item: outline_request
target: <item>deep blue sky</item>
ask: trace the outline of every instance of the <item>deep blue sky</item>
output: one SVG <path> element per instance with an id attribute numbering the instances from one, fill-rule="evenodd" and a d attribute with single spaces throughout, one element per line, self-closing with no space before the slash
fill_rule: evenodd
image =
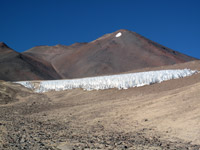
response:
<path id="1" fill-rule="evenodd" d="M 0 0 L 0 41 L 4 41 L 10 47 L 17 51 L 24 51 L 32 47 L 39 45 L 54 45 L 58 44 L 69 45 L 78 42 L 89 42 L 107 33 L 110 33 L 120 29 L 127 29 L 138 33 L 152 40 L 170 48 L 195 57 L 200 58 L 200 51 L 199 47 L 200 41 L 200 0 Z"/>

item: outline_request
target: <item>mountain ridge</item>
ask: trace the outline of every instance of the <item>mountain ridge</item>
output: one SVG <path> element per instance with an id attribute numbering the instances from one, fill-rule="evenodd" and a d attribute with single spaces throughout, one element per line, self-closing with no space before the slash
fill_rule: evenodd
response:
<path id="1" fill-rule="evenodd" d="M 37 59 L 27 55 L 24 55 L 15 51 L 4 44 L 1 44 L 4 46 L 0 46 L 0 80 L 12 81 L 29 80 L 40 80 L 60 78 L 61 80 L 61 77 L 56 73 L 51 65 L 51 64 L 48 63 L 44 61 L 40 60 Z"/>
<path id="2" fill-rule="evenodd" d="M 68 46 L 63 45 L 47 46 L 37 46 L 18 54 L 26 58 L 26 62 L 30 59 L 29 63 L 31 64 L 34 59 L 38 64 L 42 64 L 43 68 L 38 68 L 38 65 L 33 65 L 35 69 L 42 73 L 44 68 L 46 68 L 45 70 L 48 75 L 52 76 L 52 79 L 59 79 L 61 78 L 66 79 L 86 77 L 97 76 L 102 75 L 117 74 L 133 70 L 150 67 L 156 67 L 186 62 L 194 60 L 199 60 L 193 57 L 188 56 L 177 51 L 173 50 L 146 38 L 143 36 L 134 32 L 124 29 L 120 29 L 120 30 L 110 33 L 104 35 L 90 42 L 86 43 L 75 43 Z M 6 47 L 4 44 L 0 44 L 0 53 L 1 51 L 1 46 Z M 49 67 L 51 71 L 47 71 Z M 42 79 L 50 79 L 45 77 Z M 53 72 L 53 75 L 50 73 Z"/>

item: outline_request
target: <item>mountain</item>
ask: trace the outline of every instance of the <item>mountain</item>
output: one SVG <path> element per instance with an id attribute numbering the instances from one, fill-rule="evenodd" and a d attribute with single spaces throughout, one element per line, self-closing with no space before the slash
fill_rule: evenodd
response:
<path id="1" fill-rule="evenodd" d="M 0 79 L 5 80 L 13 81 L 22 80 L 35 80 L 69 78 L 77 78 L 120 73 L 150 67 L 156 67 L 181 63 L 196 60 L 195 58 L 185 55 L 161 45 L 154 42 L 134 32 L 122 29 L 117 31 L 113 33 L 107 34 L 89 43 L 76 43 L 69 46 L 60 45 L 52 46 L 37 46 L 30 49 L 22 53 L 18 53 L 10 48 L 4 43 L 0 43 Z"/>
<path id="2" fill-rule="evenodd" d="M 23 54 L 44 60 L 50 63 L 63 78 L 76 78 L 109 74 L 115 74 L 148 67 L 156 67 L 166 65 L 170 65 L 195 60 L 195 58 L 185 55 L 161 45 L 154 42 L 134 32 L 126 30 L 120 30 L 113 33 L 105 35 L 89 43 L 76 43 L 70 46 L 64 46 L 60 45 L 52 46 L 43 46 L 35 47 L 29 50 L 24 52 Z"/>
<path id="3" fill-rule="evenodd" d="M 25 80 L 37 80 L 52 79 L 56 79 L 61 78 L 56 72 L 52 66 L 51 65 L 51 64 L 42 60 L 39 60 L 35 58 L 30 56 L 26 56 L 13 50 L 6 45 L 5 43 L 1 42 L 0 45 L 0 80 L 14 81 Z"/>

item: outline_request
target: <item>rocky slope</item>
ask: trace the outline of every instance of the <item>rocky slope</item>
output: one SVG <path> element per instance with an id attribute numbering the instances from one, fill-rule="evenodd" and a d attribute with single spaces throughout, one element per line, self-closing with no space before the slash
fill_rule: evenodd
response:
<path id="1" fill-rule="evenodd" d="M 29 80 L 35 80 L 54 79 L 61 78 L 54 69 L 51 65 L 51 64 L 47 62 L 30 56 L 24 55 L 15 51 L 8 47 L 5 43 L 1 42 L 0 45 L 0 79 L 3 80 L 10 81 Z"/>
<path id="2" fill-rule="evenodd" d="M 161 66 L 175 64 L 196 60 L 195 58 L 185 55 L 161 45 L 154 42 L 134 32 L 126 30 L 120 30 L 113 33 L 107 34 L 89 43 L 76 43 L 69 46 L 60 45 L 52 46 L 40 46 L 34 47 L 22 53 L 19 53 L 13 50 L 3 43 L 0 43 L 0 79 L 9 81 L 26 80 L 41 80 L 67 78 L 77 78 L 112 74 L 116 74 L 129 71 L 150 67 L 159 67 Z"/>
<path id="3" fill-rule="evenodd" d="M 51 91 L 43 94 L 37 94 L 19 85 L 7 82 L 0 82 L 0 92 L 9 95 L 14 100 L 7 103 L 0 103 L 0 149 L 5 150 L 32 149 L 64 150 L 95 149 L 109 150 L 113 149 L 128 150 L 142 150 L 146 149 L 151 150 L 198 150 L 200 147 L 200 136 L 199 132 L 200 120 L 199 116 L 200 112 L 199 108 L 200 106 L 199 100 L 200 94 L 200 73 L 188 77 L 172 80 L 157 84 L 124 90 L 111 89 L 107 90 L 91 91 L 86 91 L 78 89 L 56 92 Z M 170 69 L 168 68 L 178 69 L 187 68 L 200 70 L 200 61 L 192 61 L 194 62 L 185 63 L 162 67 L 154 68 L 151 70 Z M 145 71 L 150 68 L 140 70 Z"/>
<path id="4" fill-rule="evenodd" d="M 138 69 L 149 67 L 155 67 L 159 66 L 175 64 L 194 60 L 196 59 L 170 49 L 145 38 L 137 33 L 126 30 L 120 30 L 113 33 L 105 35 L 89 43 L 77 43 L 70 46 L 65 46 L 59 45 L 51 47 L 52 46 L 41 46 L 33 48 L 23 53 L 24 54 L 45 60 L 52 64 L 59 74 L 64 78 L 76 78 L 109 74 L 114 74 L 128 71 Z"/>

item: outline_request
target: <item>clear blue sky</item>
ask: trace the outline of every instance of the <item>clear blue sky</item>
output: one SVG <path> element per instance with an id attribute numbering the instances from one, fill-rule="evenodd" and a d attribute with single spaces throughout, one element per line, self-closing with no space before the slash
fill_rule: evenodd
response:
<path id="1" fill-rule="evenodd" d="M 89 42 L 107 33 L 110 33 L 120 29 L 127 29 L 138 33 L 150 39 L 170 48 L 195 57 L 200 58 L 200 50 L 199 46 L 200 42 L 200 0 L 0 0 L 0 41 L 4 41 L 9 46 L 15 50 L 21 52 L 38 45 L 54 45 L 58 44 L 69 45 L 78 42 Z"/>

